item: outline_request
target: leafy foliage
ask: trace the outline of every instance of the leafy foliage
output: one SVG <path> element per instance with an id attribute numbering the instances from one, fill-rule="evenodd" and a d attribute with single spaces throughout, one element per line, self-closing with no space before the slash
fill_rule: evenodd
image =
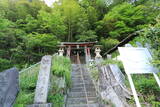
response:
<path id="1" fill-rule="evenodd" d="M 0 58 L 0 72 L 4 70 L 5 69 L 12 67 L 11 62 L 8 60 Z"/>
<path id="2" fill-rule="evenodd" d="M 152 63 L 153 65 L 159 69 L 160 69 L 160 57 L 159 59 L 160 55 L 159 57 L 160 49 L 160 43 L 159 45 L 160 39 L 160 20 L 159 15 L 156 19 L 157 23 L 154 25 L 148 25 L 145 29 L 144 27 L 143 32 L 141 32 L 139 37 L 136 38 L 130 43 L 135 44 L 136 41 L 140 42 L 144 46 L 145 48 L 147 43 L 148 45 L 147 47 L 151 50 L 153 58 Z"/>
<path id="3" fill-rule="evenodd" d="M 149 26 L 149 28 L 146 28 L 143 34 L 142 32 L 142 34 L 146 39 L 147 37 L 146 42 L 150 44 L 151 44 L 151 48 L 153 52 L 154 57 L 153 55 L 154 61 L 153 59 L 153 64 L 160 69 L 160 53 L 159 55 L 160 51 L 160 19 L 158 16 L 157 20 L 157 24 L 153 26 Z"/>
<path id="4" fill-rule="evenodd" d="M 64 77 L 66 81 L 68 88 L 71 84 L 71 62 L 69 58 L 61 56 L 54 56 L 52 61 L 52 65 L 53 64 L 51 69 L 54 76 L 55 75 L 60 77 Z"/>
<path id="5" fill-rule="evenodd" d="M 34 96 L 34 94 L 35 90 L 38 77 L 38 75 L 39 67 L 41 66 L 37 65 L 33 67 L 24 72 L 21 73 L 19 78 L 20 82 L 20 91 L 18 95 L 15 103 L 14 106 L 15 107 L 19 106 L 19 105 L 23 107 L 29 104 L 33 104 Z"/>
<path id="6" fill-rule="evenodd" d="M 27 35 L 26 41 L 25 44 L 26 42 L 26 47 L 28 51 L 27 52 L 28 57 L 31 58 L 30 61 L 36 60 L 38 57 L 39 59 L 45 54 L 52 54 L 55 50 L 54 51 L 55 47 L 56 49 L 57 43 L 58 42 L 55 36 L 48 34 L 42 34 L 34 33 L 36 34 L 31 34 Z"/>
<path id="7" fill-rule="evenodd" d="M 143 102 L 147 102 L 151 104 L 154 104 L 154 102 L 158 102 L 159 98 L 159 95 L 160 91 L 157 83 L 154 77 L 150 75 L 133 75 L 133 78 L 135 86 L 138 91 L 138 92 L 142 94 L 142 96 L 141 96 L 143 100 Z"/>
<path id="8" fill-rule="evenodd" d="M 115 38 L 121 40 L 129 34 L 139 29 L 140 28 L 142 28 L 145 24 L 151 22 L 150 17 L 146 17 L 147 13 L 145 12 L 147 8 L 147 7 L 142 5 L 136 6 L 136 7 L 131 4 L 127 3 L 123 3 L 116 6 L 104 16 L 103 20 L 98 23 L 97 30 L 102 33 L 101 34 Z"/>
<path id="9" fill-rule="evenodd" d="M 57 94 L 53 94 L 53 93 L 49 95 L 48 100 L 49 102 L 53 102 L 53 107 L 62 107 L 64 103 L 64 96 L 63 95 L 58 93 Z"/>
<path id="10" fill-rule="evenodd" d="M 103 47 L 101 48 L 106 51 L 105 52 L 110 49 L 110 48 L 115 46 L 115 45 L 119 43 L 120 42 L 116 39 L 108 38 L 106 39 L 102 38 L 100 39 L 100 43 Z"/>

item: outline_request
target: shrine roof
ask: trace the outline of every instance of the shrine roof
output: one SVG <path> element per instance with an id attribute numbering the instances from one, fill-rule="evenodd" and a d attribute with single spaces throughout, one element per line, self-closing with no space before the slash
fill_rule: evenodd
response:
<path id="1" fill-rule="evenodd" d="M 70 46 L 78 46 L 76 45 L 83 46 L 92 46 L 96 44 L 96 42 L 61 42 L 61 45 Z"/>

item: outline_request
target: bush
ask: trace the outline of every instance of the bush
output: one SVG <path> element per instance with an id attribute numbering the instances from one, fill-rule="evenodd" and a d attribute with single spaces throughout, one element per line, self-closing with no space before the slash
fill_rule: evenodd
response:
<path id="1" fill-rule="evenodd" d="M 26 71 L 20 74 L 19 80 L 20 82 L 20 91 L 17 97 L 16 101 L 14 105 L 14 107 L 24 107 L 29 104 L 33 104 L 34 98 L 34 94 L 35 90 L 38 77 L 39 65 L 38 65 L 34 67 L 29 69 L 29 70 Z"/>
<path id="2" fill-rule="evenodd" d="M 0 58 L 0 72 L 4 71 L 2 70 L 8 69 L 12 67 L 11 62 L 9 60 Z"/>
<path id="3" fill-rule="evenodd" d="M 132 76 L 137 92 L 138 92 L 143 96 L 139 96 L 143 98 L 140 99 L 143 99 L 144 102 L 148 102 L 148 103 L 152 104 L 152 102 L 156 102 L 160 100 L 159 99 L 160 91 L 157 83 L 155 79 L 152 75 L 146 74 L 148 75 L 134 75 Z"/>
<path id="4" fill-rule="evenodd" d="M 101 38 L 100 43 L 102 46 L 102 52 L 106 52 L 108 50 L 112 48 L 120 42 L 116 39 L 108 38 L 107 39 Z"/>
<path id="5" fill-rule="evenodd" d="M 139 92 L 145 95 L 150 94 L 148 95 L 153 94 L 155 95 L 155 96 L 160 93 L 160 91 L 157 83 L 156 82 L 155 78 L 153 76 L 149 75 L 135 75 L 137 76 L 133 75 L 133 80 L 135 81 L 135 85 Z"/>
<path id="6" fill-rule="evenodd" d="M 64 96 L 62 94 L 56 93 L 57 94 L 50 93 L 48 97 L 48 101 L 51 102 L 53 102 L 53 107 L 62 107 L 64 103 Z"/>
<path id="7" fill-rule="evenodd" d="M 51 70 L 54 76 L 55 75 L 61 77 L 65 77 L 66 82 L 68 87 L 70 86 L 71 80 L 71 62 L 69 58 L 61 56 L 54 56 L 52 60 L 52 66 Z"/>

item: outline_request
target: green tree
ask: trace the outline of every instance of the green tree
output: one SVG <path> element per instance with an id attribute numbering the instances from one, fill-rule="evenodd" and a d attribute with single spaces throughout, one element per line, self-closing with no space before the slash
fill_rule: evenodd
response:
<path id="1" fill-rule="evenodd" d="M 32 34 L 28 34 L 25 40 L 26 48 L 26 53 L 28 62 L 38 61 L 43 55 L 49 54 L 53 54 L 56 50 L 57 45 L 58 41 L 57 39 L 54 35 L 50 34 L 44 34 L 34 33 L 30 33 Z"/>
<path id="2" fill-rule="evenodd" d="M 67 29 L 67 35 L 66 40 L 71 41 L 75 41 L 76 35 L 79 35 L 82 31 L 86 30 L 85 31 L 89 28 L 89 24 L 87 14 L 85 12 L 84 8 L 80 6 L 76 0 L 64 0 L 60 6 L 57 6 L 58 9 L 61 13 L 63 17 L 64 15 L 64 19 Z"/>
<path id="3" fill-rule="evenodd" d="M 40 28 L 39 29 L 41 33 L 51 33 L 61 40 L 63 40 L 61 41 L 65 40 L 65 35 L 67 34 L 66 29 L 67 29 L 65 24 L 64 22 L 64 18 L 59 11 L 54 11 L 54 8 L 53 11 L 49 12 L 47 12 L 43 10 L 39 11 L 38 18 L 38 23 L 40 24 Z"/>
<path id="4" fill-rule="evenodd" d="M 97 24 L 97 32 L 100 32 L 105 37 L 110 37 L 108 36 L 121 40 L 127 36 L 131 33 L 140 29 L 144 27 L 144 26 L 152 21 L 150 16 L 147 16 L 147 13 L 144 11 L 148 8 L 142 5 L 137 6 L 133 6 L 133 5 L 128 3 L 124 3 L 119 5 L 118 5 L 113 8 L 110 12 L 106 14 L 102 21 L 99 21 Z"/>
<path id="5" fill-rule="evenodd" d="M 82 32 L 82 34 L 77 36 L 78 40 L 77 41 L 81 42 L 85 42 L 96 41 L 97 39 L 97 37 L 96 32 L 92 31 L 93 30 L 89 30 L 85 32 Z"/>

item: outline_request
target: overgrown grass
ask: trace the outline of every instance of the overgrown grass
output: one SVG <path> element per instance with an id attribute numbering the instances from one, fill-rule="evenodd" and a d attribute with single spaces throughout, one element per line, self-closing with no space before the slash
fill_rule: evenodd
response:
<path id="1" fill-rule="evenodd" d="M 14 105 L 14 107 L 24 107 L 29 104 L 33 104 L 35 91 L 37 81 L 38 77 L 39 66 L 41 65 L 36 65 L 36 66 L 20 74 L 19 80 L 20 84 L 20 91 L 17 97 L 16 101 Z"/>
<path id="2" fill-rule="evenodd" d="M 71 62 L 69 58 L 61 56 L 54 56 L 52 59 L 52 65 L 51 69 L 52 73 L 51 84 L 52 84 L 49 91 L 48 98 L 48 102 L 52 103 L 53 105 L 53 107 L 63 107 L 64 103 L 64 95 L 69 87 L 70 87 L 71 83 Z"/>
<path id="3" fill-rule="evenodd" d="M 67 85 L 67 87 L 70 87 L 71 81 L 71 62 L 69 58 L 62 56 L 54 56 L 52 60 L 52 66 L 51 70 L 54 76 L 55 75 L 59 77 L 64 77 L 66 81 Z"/>
<path id="4" fill-rule="evenodd" d="M 141 103 L 147 103 L 152 105 L 152 106 L 156 103 L 160 102 L 160 93 L 160 89 L 153 75 L 151 74 L 148 74 L 144 75 L 132 75 L 132 76 L 137 92 L 141 95 L 139 96 Z M 156 106 L 159 107 L 160 105 L 160 103 Z"/>

